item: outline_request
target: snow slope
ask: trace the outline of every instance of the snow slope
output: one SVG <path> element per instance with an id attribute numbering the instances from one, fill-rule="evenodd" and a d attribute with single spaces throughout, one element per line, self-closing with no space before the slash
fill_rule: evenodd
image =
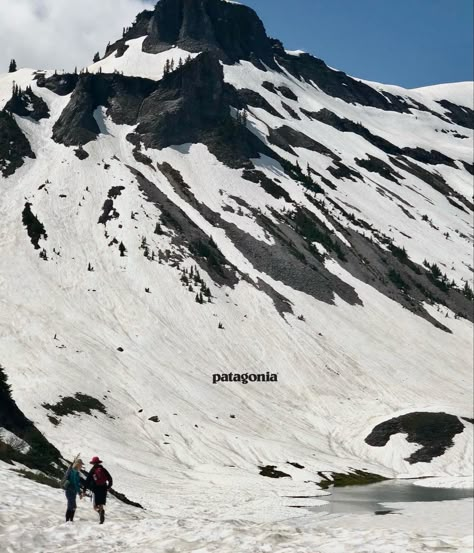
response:
<path id="1" fill-rule="evenodd" d="M 253 280 L 260 278 L 292 301 L 295 315 L 280 316 L 270 299 L 244 280 L 233 289 L 211 285 L 214 302 L 201 307 L 181 284 L 178 269 L 147 260 L 139 248 L 144 235 L 152 250 L 173 248 L 168 236 L 153 235 L 158 209 L 144 200 L 127 166 L 137 165 L 125 136 L 129 130 L 104 120 L 106 132 L 86 148 L 91 157 L 80 162 L 71 150 L 48 139 L 55 116 L 68 101 L 38 88 L 51 107 L 52 119 L 40 123 L 20 122 L 31 138 L 38 157 L 5 182 L 1 205 L 2 227 L 2 358 L 18 404 L 63 452 L 80 450 L 89 455 L 99 449 L 112 458 L 125 490 L 141 502 L 162 486 L 161 479 L 151 484 L 146 476 L 157 461 L 168 477 L 200 478 L 200 466 L 232 464 L 257 476 L 259 464 L 283 464 L 292 458 L 315 471 L 359 467 L 389 474 L 468 474 L 472 467 L 471 428 L 457 437 L 454 449 L 429 464 L 407 465 L 399 448 L 378 450 L 364 444 L 364 437 L 382 418 L 420 409 L 442 411 L 468 417 L 471 407 L 472 326 L 465 320 L 441 316 L 453 333 L 446 334 L 354 278 L 334 261 L 325 264 L 355 288 L 365 307 L 355 307 L 336 299 L 336 306 L 320 302 L 273 279 L 252 267 L 222 230 L 213 228 L 193 207 L 178 196 L 164 176 L 141 164 L 140 171 L 159 185 L 160 189 L 215 241 L 227 258 Z M 222 197 L 239 186 L 238 178 L 198 144 L 188 147 L 146 152 L 154 161 L 167 161 L 179 169 L 198 199 L 216 210 L 222 210 Z M 66 418 L 58 427 L 51 426 L 42 403 L 53 403 L 78 391 L 106 401 L 108 416 Z M 30 201 L 48 233 L 47 248 L 52 261 L 45 263 L 32 247 L 19 218 L 25 200 Z M 278 373 L 279 383 L 212 385 L 212 374 L 224 372 L 266 372 Z M 108 240 L 97 221 L 110 187 L 126 186 L 114 205 L 121 216 L 107 224 Z M 242 187 L 237 192 L 251 205 L 265 209 L 265 198 Z M 116 246 L 108 246 L 113 236 L 129 250 L 125 258 L 120 257 Z M 245 224 L 255 237 L 263 232 L 250 218 Z M 130 459 L 138 457 L 141 463 L 130 472 Z M 294 183 L 283 184 L 298 197 Z M 161 422 L 157 424 L 146 419 L 157 414 Z M 297 320 L 296 315 L 303 314 L 306 322 Z M 455 256 L 454 248 L 443 255 Z M 89 262 L 95 271 L 86 271 Z"/>
<path id="2" fill-rule="evenodd" d="M 248 104 L 246 127 L 268 147 L 267 153 L 251 159 L 252 166 L 283 191 L 276 194 L 244 177 L 244 171 L 220 160 L 204 142 L 176 144 L 159 149 L 141 147 L 144 163 L 127 137 L 138 125 L 115 123 L 104 105 L 94 109 L 94 119 L 101 133 L 82 147 L 89 157 L 80 160 L 75 149 L 52 139 L 54 127 L 76 92 L 60 95 L 39 83 L 31 69 L 0 76 L 0 109 L 10 100 L 13 82 L 32 91 L 47 104 L 51 117 L 39 120 L 13 115 L 36 155 L 8 177 L 0 176 L 0 361 L 19 407 L 67 459 L 81 450 L 83 457 L 101 454 L 120 491 L 147 508 L 145 513 L 112 502 L 113 525 L 108 535 L 80 523 L 73 528 L 57 527 L 58 493 L 12 477 L 3 464 L 0 476 L 7 498 L 0 535 L 11 551 L 33 551 L 36 542 L 46 551 L 83 546 L 92 551 L 96 539 L 108 550 L 154 551 L 157 543 L 167 551 L 330 551 L 336 537 L 341 551 L 381 551 L 396 543 L 399 551 L 469 550 L 469 502 L 459 502 L 449 516 L 462 516 L 459 533 L 436 527 L 440 505 L 423 518 L 424 506 L 413 506 L 427 533 L 417 534 L 406 518 L 397 532 L 381 517 L 351 521 L 336 519 L 323 528 L 291 507 L 293 496 L 318 496 L 324 474 L 361 470 L 391 477 L 437 476 L 452 484 L 473 474 L 472 383 L 473 327 L 441 293 L 412 310 L 374 280 L 360 274 L 314 239 L 314 248 L 324 256 L 319 272 L 339 283 L 328 298 L 292 285 L 291 277 L 259 263 L 259 247 L 277 247 L 284 219 L 303 209 L 317 218 L 364 266 L 373 262 L 356 248 L 365 239 L 389 257 L 387 236 L 417 264 L 436 264 L 459 289 L 472 279 L 472 130 L 452 121 L 437 101 L 446 98 L 458 105 L 472 107 L 470 82 L 413 90 L 369 83 L 372 90 L 395 95 L 426 107 L 400 111 L 347 102 L 284 69 L 263 68 L 243 60 L 233 65 L 223 64 L 225 82 L 239 91 L 249 89 L 265 100 L 260 106 Z M 402 432 L 392 436 L 384 447 L 373 447 L 364 440 L 379 423 L 414 412 L 448 413 L 463 425 L 443 454 L 412 464 L 406 458 L 422 447 Z M 89 74 L 122 74 L 161 82 L 166 59 L 187 58 L 188 52 L 176 47 L 154 55 L 142 51 L 143 38 L 135 38 L 121 57 L 110 55 L 88 68 Z M 417 174 L 395 164 L 396 158 L 360 134 L 342 131 L 309 115 L 325 109 L 399 148 L 440 152 L 448 162 L 417 161 Z M 235 281 L 220 279 L 183 240 L 189 230 L 215 243 Z M 50 407 L 81 392 L 103 403 L 104 411 L 58 415 Z M 272 141 L 272 132 L 284 126 L 304 135 L 324 148 L 282 147 Z M 264 373 L 276 373 L 278 382 L 213 382 L 214 373 Z M 325 195 L 312 193 L 278 161 L 278 157 L 310 171 Z M 213 298 L 202 305 L 194 300 L 201 284 L 183 285 L 183 270 L 197 267 Z M 35 250 L 22 219 L 26 202 L 46 231 Z M 391 178 L 357 162 L 372 155 L 392 170 Z M 335 154 L 341 164 L 360 176 L 334 176 Z M 273 479 L 259 474 L 264 466 L 273 466 L 288 477 Z M 445 182 L 448 192 L 425 181 L 426 172 Z M 154 202 L 146 192 L 144 178 L 162 195 Z M 167 164 L 182 176 L 181 189 L 164 169 Z M 48 506 L 44 525 L 37 522 L 42 502 Z M 17 497 L 28 512 L 18 521 Z M 183 229 L 170 224 L 178 212 Z M 247 250 L 242 247 L 243 236 L 254 241 Z M 349 286 L 358 301 L 347 301 Z M 290 275 L 301 269 L 290 261 Z"/>
<path id="3" fill-rule="evenodd" d="M 247 523 L 238 518 L 223 516 L 216 518 L 196 510 L 192 518 L 182 512 L 160 509 L 158 504 L 155 510 L 139 511 L 112 500 L 108 506 L 105 526 L 99 525 L 87 499 L 80 502 L 74 524 L 59 523 L 57 514 L 65 507 L 61 491 L 35 484 L 15 475 L 2 464 L 0 470 L 3 498 L 0 510 L 0 538 L 7 551 L 14 553 L 40 550 L 45 553 L 60 551 L 81 552 L 85 550 L 92 552 L 100 551 L 105 553 L 123 551 L 144 553 L 190 551 L 217 552 L 251 551 L 261 553 L 286 553 L 297 551 L 301 553 L 347 551 L 365 553 L 375 553 L 380 551 L 407 552 L 456 551 L 460 553 L 467 553 L 472 550 L 471 522 L 472 518 L 472 500 L 451 501 L 449 510 L 436 503 L 392 504 L 396 508 L 403 508 L 401 514 L 389 516 L 361 515 L 354 516 L 340 515 L 316 517 L 301 509 L 294 509 L 298 516 L 264 524 Z M 423 529 L 417 527 L 421 517 L 423 521 Z"/>

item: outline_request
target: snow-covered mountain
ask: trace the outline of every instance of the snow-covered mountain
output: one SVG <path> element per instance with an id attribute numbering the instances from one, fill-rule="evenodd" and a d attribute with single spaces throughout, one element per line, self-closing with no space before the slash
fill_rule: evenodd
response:
<path id="1" fill-rule="evenodd" d="M 256 13 L 246 6 L 220 0 L 161 0 L 153 11 L 142 12 L 120 40 L 108 45 L 104 58 L 72 74 L 26 69 L 0 75 L 0 365 L 12 391 L 0 388 L 0 458 L 51 471 L 54 456 L 101 454 L 115 477 L 118 489 L 141 505 L 215 516 L 257 520 L 296 516 L 288 496 L 308 496 L 333 473 L 359 471 L 387 476 L 472 476 L 472 411 L 473 83 L 459 83 L 412 90 L 359 80 L 331 68 L 310 54 L 286 51 L 280 41 L 269 38 Z M 243 374 L 264 374 L 258 382 L 232 382 Z M 46 449 L 48 453 L 42 467 L 36 463 Z"/>

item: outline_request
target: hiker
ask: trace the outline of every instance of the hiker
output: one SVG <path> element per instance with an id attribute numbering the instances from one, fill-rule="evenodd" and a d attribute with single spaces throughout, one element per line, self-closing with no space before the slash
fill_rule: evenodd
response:
<path id="1" fill-rule="evenodd" d="M 64 487 L 67 500 L 66 522 L 73 522 L 75 512 L 77 507 L 76 498 L 78 494 L 82 500 L 83 495 L 81 491 L 81 487 L 80 472 L 84 465 L 83 461 L 80 458 L 76 458 L 68 469 L 63 480 L 63 487 Z"/>
<path id="2" fill-rule="evenodd" d="M 105 519 L 105 508 L 107 491 L 111 489 L 113 482 L 112 478 L 109 472 L 102 466 L 102 462 L 99 457 L 94 456 L 90 462 L 93 466 L 88 475 L 84 485 L 85 489 L 91 489 L 93 496 L 93 504 L 94 508 L 99 514 L 100 524 L 103 524 Z"/>

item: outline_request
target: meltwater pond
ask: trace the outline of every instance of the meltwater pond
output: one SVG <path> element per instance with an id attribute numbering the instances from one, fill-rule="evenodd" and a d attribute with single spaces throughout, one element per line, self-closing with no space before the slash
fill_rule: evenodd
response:
<path id="1" fill-rule="evenodd" d="M 309 508 L 312 512 L 333 514 L 340 513 L 365 513 L 369 512 L 381 515 L 396 512 L 396 508 L 383 506 L 384 504 L 418 502 L 435 502 L 457 500 L 473 497 L 473 489 L 446 488 L 424 487 L 414 485 L 413 480 L 391 480 L 367 485 L 329 488 L 331 495 L 322 497 L 329 504 Z"/>

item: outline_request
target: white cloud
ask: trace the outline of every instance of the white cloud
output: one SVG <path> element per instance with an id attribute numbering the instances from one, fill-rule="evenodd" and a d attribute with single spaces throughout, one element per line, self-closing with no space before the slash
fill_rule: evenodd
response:
<path id="1" fill-rule="evenodd" d="M 72 70 L 75 66 L 82 67 L 90 64 L 94 53 L 98 51 L 103 54 L 106 44 L 120 38 L 123 26 L 129 26 L 134 21 L 136 14 L 145 9 L 150 9 L 157 0 L 0 0 L 0 73 L 7 72 L 10 59 L 15 58 L 19 67 L 58 69 Z"/>

